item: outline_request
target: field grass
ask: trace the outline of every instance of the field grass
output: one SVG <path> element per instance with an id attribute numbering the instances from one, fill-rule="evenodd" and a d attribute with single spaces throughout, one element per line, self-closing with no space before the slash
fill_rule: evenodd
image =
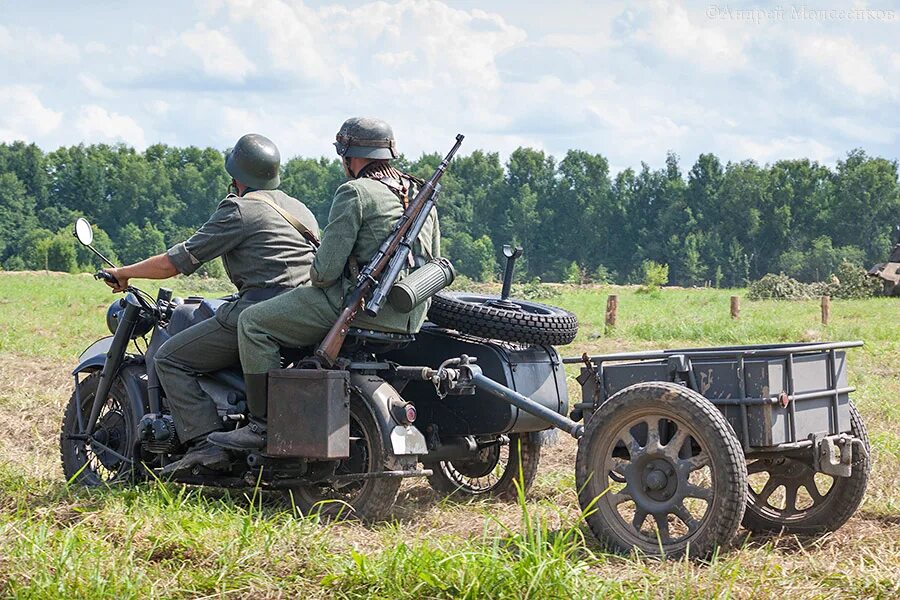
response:
<path id="1" fill-rule="evenodd" d="M 900 321 L 900 303 L 891 299 L 833 302 L 831 325 L 820 326 L 818 302 L 743 302 L 739 321 L 729 319 L 729 296 L 744 290 L 663 290 L 656 298 L 625 288 L 561 288 L 550 302 L 574 311 L 582 322 L 578 339 L 561 353 L 570 355 L 638 349 L 744 343 L 860 339 L 867 345 L 850 353 L 851 384 L 858 387 L 855 399 L 871 433 L 875 460 L 867 496 L 858 514 L 839 531 L 817 538 L 737 535 L 734 544 L 709 561 L 661 562 L 639 556 L 623 557 L 602 553 L 581 523 L 574 488 L 574 443 L 567 439 L 545 450 L 538 478 L 529 496 L 517 504 L 492 501 L 454 502 L 439 499 L 422 480 L 404 482 L 392 522 L 369 526 L 356 523 L 326 523 L 297 515 L 280 496 L 209 490 L 152 482 L 129 489 L 87 490 L 65 485 L 58 462 L 58 424 L 71 389 L 70 371 L 80 350 L 105 332 L 104 309 L 115 296 L 85 275 L 1 274 L 0 285 L 0 595 L 21 598 L 337 597 L 350 598 L 561 598 L 619 597 L 892 598 L 900 595 Z M 180 295 L 199 292 L 229 293 L 227 284 L 178 279 L 172 285 Z M 608 293 L 619 294 L 619 323 L 614 332 L 604 333 L 603 314 Z M 570 374 L 570 399 L 578 393 L 573 370 Z"/>

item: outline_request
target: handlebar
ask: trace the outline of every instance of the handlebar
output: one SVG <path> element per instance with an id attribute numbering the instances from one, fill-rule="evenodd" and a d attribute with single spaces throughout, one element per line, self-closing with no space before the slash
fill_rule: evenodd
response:
<path id="1" fill-rule="evenodd" d="M 93 276 L 96 280 L 102 280 L 114 284 L 118 284 L 118 280 L 111 274 L 105 270 L 101 270 L 96 272 Z"/>

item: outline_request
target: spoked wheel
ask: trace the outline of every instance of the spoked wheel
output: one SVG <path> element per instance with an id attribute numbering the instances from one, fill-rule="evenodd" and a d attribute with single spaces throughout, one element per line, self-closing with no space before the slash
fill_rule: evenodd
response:
<path id="1" fill-rule="evenodd" d="M 428 477 L 429 483 L 434 490 L 443 495 L 459 497 L 476 496 L 491 496 L 503 499 L 516 499 L 518 492 L 515 481 L 520 481 L 523 493 L 529 490 L 535 478 L 540 458 L 541 443 L 539 437 L 526 434 L 510 434 L 508 443 L 497 442 L 486 446 L 470 459 L 459 461 L 441 461 L 437 463 L 426 463 L 425 467 L 433 470 L 434 474 Z"/>
<path id="2" fill-rule="evenodd" d="M 383 478 L 377 478 L 308 484 L 292 488 L 290 492 L 293 501 L 303 514 L 318 514 L 329 517 L 353 517 L 365 520 L 378 520 L 386 517 L 394 503 L 401 482 L 399 478 Z M 387 456 L 378 427 L 368 409 L 360 398 L 354 394 L 351 398 L 350 411 L 350 457 L 339 461 L 334 472 L 334 476 L 379 472 L 387 469 Z"/>
<path id="3" fill-rule="evenodd" d="M 812 467 L 809 460 L 787 457 L 777 457 L 758 459 L 748 464 L 748 502 L 742 525 L 754 532 L 783 532 L 801 534 L 815 534 L 835 530 L 844 524 L 860 505 L 864 495 L 870 469 L 870 459 L 854 446 L 851 477 L 838 477 L 816 472 Z M 866 429 L 856 408 L 850 404 L 851 434 L 863 440 L 868 452 L 869 444 Z"/>
<path id="4" fill-rule="evenodd" d="M 613 396 L 594 413 L 579 444 L 576 465 L 576 484 L 579 490 L 579 501 L 589 527 L 601 542 L 611 549 L 626 552 L 634 548 L 650 555 L 671 557 L 708 555 L 715 547 L 729 542 L 740 525 L 746 499 L 746 469 L 741 447 L 722 413 L 701 395 L 680 385 L 662 382 L 633 385 Z"/>
<path id="5" fill-rule="evenodd" d="M 136 445 L 137 419 L 121 381 L 116 380 L 110 391 L 110 396 L 101 409 L 91 441 L 72 438 L 82 433 L 91 410 L 100 376 L 98 372 L 90 375 L 79 384 L 78 396 L 82 399 L 80 409 L 74 392 L 65 411 L 60 434 L 60 447 L 63 470 L 65 478 L 87 486 L 96 486 L 131 481 L 138 471 L 134 464 Z"/>

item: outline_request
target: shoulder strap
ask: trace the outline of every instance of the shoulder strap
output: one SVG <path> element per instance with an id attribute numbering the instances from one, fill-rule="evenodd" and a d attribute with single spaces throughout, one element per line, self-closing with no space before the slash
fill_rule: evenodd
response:
<path id="1" fill-rule="evenodd" d="M 278 205 L 264 194 L 258 194 L 251 192 L 246 194 L 242 197 L 260 200 L 267 204 L 275 210 L 296 230 L 308 241 L 317 249 L 319 245 L 319 239 L 301 222 L 293 215 Z"/>

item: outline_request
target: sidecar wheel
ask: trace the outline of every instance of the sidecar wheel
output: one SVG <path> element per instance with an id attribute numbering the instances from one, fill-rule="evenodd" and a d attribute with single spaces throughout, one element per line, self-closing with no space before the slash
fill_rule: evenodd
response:
<path id="1" fill-rule="evenodd" d="M 433 470 L 433 475 L 428 477 L 429 484 L 438 494 L 460 498 L 479 496 L 491 496 L 506 500 L 515 500 L 518 495 L 517 480 L 522 489 L 523 493 L 527 493 L 534 481 L 540 460 L 541 444 L 538 435 L 526 434 L 512 434 L 508 444 L 490 446 L 480 451 L 475 459 L 466 461 L 442 461 L 435 463 L 424 463 L 425 467 Z"/>
<path id="2" fill-rule="evenodd" d="M 704 557 L 731 540 L 741 523 L 747 497 L 747 470 L 741 446 L 721 412 L 708 400 L 696 392 L 674 383 L 653 382 L 631 386 L 614 395 L 593 414 L 579 443 L 576 464 L 576 485 L 579 491 L 579 502 L 588 525 L 600 542 L 615 551 L 628 552 L 635 548 L 648 555 L 676 558 L 686 555 Z"/>
<path id="3" fill-rule="evenodd" d="M 382 477 L 349 482 L 338 487 L 327 482 L 292 487 L 288 494 L 289 499 L 303 515 L 315 514 L 331 518 L 357 518 L 364 521 L 378 521 L 388 517 L 401 483 L 400 479 Z M 378 426 L 362 399 L 353 393 L 350 405 L 350 432 L 351 440 L 350 457 L 339 461 L 334 474 L 368 473 L 389 470 L 388 458 Z"/>
<path id="4" fill-rule="evenodd" d="M 72 439 L 72 435 L 82 434 L 80 422 L 88 419 L 101 374 L 96 371 L 81 381 L 78 392 L 81 400 L 80 420 L 75 391 L 72 395 L 65 411 L 60 433 L 60 450 L 63 472 L 66 479 L 89 487 L 132 482 L 141 469 L 131 462 L 137 455 L 137 419 L 126 391 L 121 381 L 116 378 L 110 391 L 110 397 L 101 409 L 95 434 L 98 444 L 94 445 L 82 440 Z"/>

